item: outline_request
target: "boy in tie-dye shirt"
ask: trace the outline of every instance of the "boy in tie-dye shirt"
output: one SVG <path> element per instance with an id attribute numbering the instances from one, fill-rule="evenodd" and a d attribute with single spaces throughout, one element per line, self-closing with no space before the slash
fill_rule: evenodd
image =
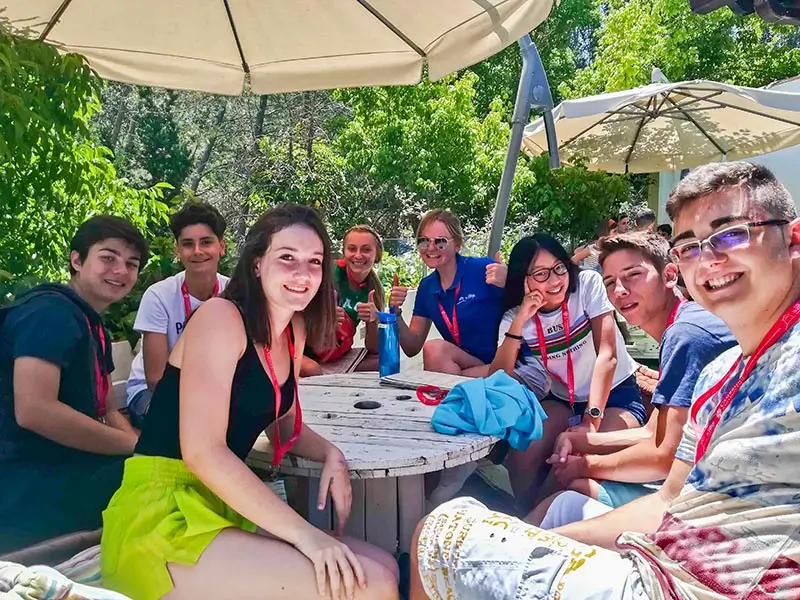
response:
<path id="1" fill-rule="evenodd" d="M 539 598 L 629 600 L 650 598 L 658 600 L 787 600 L 800 598 L 800 326 L 800 227 L 790 195 L 768 170 L 746 162 L 706 165 L 682 180 L 667 204 L 676 232 L 672 254 L 695 300 L 726 323 L 739 343 L 706 367 L 697 381 L 690 417 L 669 476 L 659 493 L 636 500 L 601 517 L 548 532 L 489 510 L 473 500 L 461 499 L 445 504 L 424 520 L 418 531 L 411 598 Z"/>

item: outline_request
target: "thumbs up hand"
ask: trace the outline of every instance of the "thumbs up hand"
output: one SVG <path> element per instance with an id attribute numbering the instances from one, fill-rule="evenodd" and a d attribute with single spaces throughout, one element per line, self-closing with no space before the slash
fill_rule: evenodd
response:
<path id="1" fill-rule="evenodd" d="M 365 303 L 356 303 L 356 309 L 359 320 L 369 323 L 375 322 L 377 318 L 377 308 L 375 302 L 375 291 L 373 288 L 368 295 L 368 301 Z"/>
<path id="2" fill-rule="evenodd" d="M 487 265 L 486 268 L 486 283 L 492 285 L 503 288 L 506 281 L 508 269 L 507 265 L 503 261 L 502 256 L 498 250 L 494 258 L 494 262 Z"/>
<path id="3" fill-rule="evenodd" d="M 400 285 L 399 278 L 396 272 L 393 276 L 392 285 L 389 301 L 389 306 L 396 309 L 402 306 L 407 296 L 408 288 Z"/>

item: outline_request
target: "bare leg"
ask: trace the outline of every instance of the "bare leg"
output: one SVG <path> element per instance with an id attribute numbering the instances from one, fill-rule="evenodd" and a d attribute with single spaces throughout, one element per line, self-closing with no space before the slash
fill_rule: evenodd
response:
<path id="1" fill-rule="evenodd" d="M 570 413 L 570 409 L 562 403 L 546 399 L 541 405 L 549 417 L 543 422 L 543 433 L 541 439 L 532 442 L 526 451 L 521 452 L 510 449 L 505 462 L 509 475 L 510 481 L 518 506 L 524 514 L 528 512 L 533 504 L 532 497 L 539 471 L 544 464 L 545 459 L 551 455 L 556 437 L 567 428 Z"/>
<path id="2" fill-rule="evenodd" d="M 549 496 L 541 502 L 525 517 L 524 521 L 535 526 L 540 527 L 543 520 L 547 512 L 553 503 L 564 491 L 559 491 Z"/>
<path id="3" fill-rule="evenodd" d="M 226 529 L 220 533 L 208 547 L 195 565 L 169 564 L 169 569 L 175 588 L 165 596 L 165 600 L 193 600 L 199 598 L 213 598 L 217 600 L 293 600 L 299 598 L 317 598 L 316 575 L 311 561 L 291 546 L 281 541 L 235 529 Z M 366 573 L 367 589 L 356 588 L 355 598 L 362 600 L 395 600 L 398 595 L 397 578 L 382 563 L 372 557 L 358 554 Z"/>
<path id="4" fill-rule="evenodd" d="M 418 548 L 419 538 L 424 521 L 424 518 L 416 527 L 412 540 L 410 550 L 410 573 L 409 596 L 409 600 L 429 600 L 423 586 L 419 572 L 418 557 Z"/>
<path id="5" fill-rule="evenodd" d="M 479 359 L 471 355 L 462 349 L 444 340 L 428 340 L 423 347 L 423 364 L 425 370 L 458 375 L 466 375 L 465 371 L 478 367 L 485 368 L 484 376 L 488 371 L 488 367 Z M 482 376 L 478 374 L 469 376 Z"/>
<path id="6" fill-rule="evenodd" d="M 575 491 L 591 498 L 597 500 L 599 495 L 600 486 L 599 482 L 593 479 L 585 478 L 581 478 L 573 481 L 567 488 L 569 490 Z"/>
<path id="7" fill-rule="evenodd" d="M 641 427 L 637 419 L 630 413 L 626 410 L 618 408 L 607 408 L 598 431 L 616 431 Z"/>

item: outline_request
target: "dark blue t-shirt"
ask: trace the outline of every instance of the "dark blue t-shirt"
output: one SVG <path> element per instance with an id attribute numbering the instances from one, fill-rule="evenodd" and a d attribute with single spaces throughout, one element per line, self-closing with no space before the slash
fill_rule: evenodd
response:
<path id="1" fill-rule="evenodd" d="M 703 368 L 723 352 L 737 344 L 736 340 L 723 321 L 694 302 L 687 302 L 681 306 L 673 324 L 668 327 L 663 335 L 660 352 L 660 377 L 652 398 L 652 404 L 686 408 L 690 407 L 696 382 Z"/>
<path id="2" fill-rule="evenodd" d="M 72 408 L 93 418 L 97 416 L 96 402 L 95 357 L 100 351 L 100 345 L 89 325 L 102 327 L 102 321 L 98 313 L 66 286 L 52 284 L 36 288 L 0 312 L 0 465 L 41 461 L 50 463 L 71 462 L 84 457 L 86 453 L 60 445 L 19 426 L 15 418 L 13 376 L 15 359 L 22 357 L 34 357 L 55 365 L 61 369 L 58 399 Z M 104 329 L 106 342 L 104 355 L 100 361 L 101 369 L 107 375 L 113 371 L 113 366 L 110 334 Z"/>
<path id="3" fill-rule="evenodd" d="M 422 279 L 417 292 L 413 314 L 431 320 L 443 339 L 455 344 L 453 337 L 443 319 L 439 307 L 439 301 L 452 322 L 456 288 L 461 285 L 457 302 L 457 315 L 461 340 L 461 348 L 487 364 L 493 360 L 497 346 L 497 332 L 504 310 L 504 289 L 490 284 L 486 284 L 486 267 L 494 262 L 492 258 L 466 257 L 456 254 L 457 271 L 452 285 L 446 290 L 442 289 L 438 272 L 434 272 Z"/>

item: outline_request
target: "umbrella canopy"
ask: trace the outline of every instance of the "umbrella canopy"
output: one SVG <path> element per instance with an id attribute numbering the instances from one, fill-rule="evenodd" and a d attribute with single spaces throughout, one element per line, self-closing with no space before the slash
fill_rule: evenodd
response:
<path id="1" fill-rule="evenodd" d="M 675 83 L 658 83 L 634 89 L 562 102 L 554 111 L 560 158 L 565 161 L 579 155 L 585 157 L 588 168 L 612 172 L 656 172 L 689 168 L 716 161 L 742 159 L 800 144 L 800 94 L 742 87 L 703 80 Z M 533 156 L 548 151 L 543 120 L 539 119 L 526 126 L 522 144 L 525 151 Z"/>
<path id="2" fill-rule="evenodd" d="M 413 84 L 419 82 L 425 61 L 432 81 L 487 58 L 528 33 L 547 17 L 554 0 L 6 0 L 0 14 L 0 24 L 19 34 L 49 42 L 65 51 L 83 54 L 92 68 L 104 78 L 134 84 L 235 95 L 242 91 L 247 72 L 253 93 L 262 94 L 356 86 Z"/>

